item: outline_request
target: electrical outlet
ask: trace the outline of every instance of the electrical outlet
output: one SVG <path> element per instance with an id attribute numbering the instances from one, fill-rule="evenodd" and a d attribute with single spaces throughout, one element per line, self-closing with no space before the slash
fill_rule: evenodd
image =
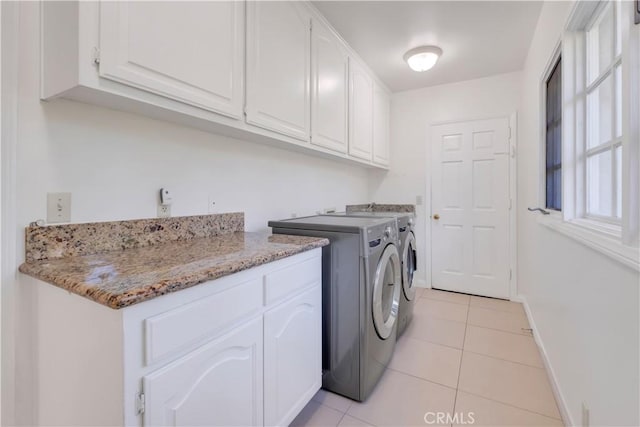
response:
<path id="1" fill-rule="evenodd" d="M 61 223 L 70 222 L 71 204 L 71 193 L 47 193 L 47 223 Z"/>
<path id="2" fill-rule="evenodd" d="M 213 196 L 209 196 L 208 199 L 208 213 L 210 214 L 217 213 L 218 211 L 215 200 Z"/>
<path id="3" fill-rule="evenodd" d="M 296 218 L 297 217 L 297 213 L 294 212 L 293 214 L 292 212 L 290 217 L 292 218 Z"/>
<path id="4" fill-rule="evenodd" d="M 582 402 L 582 424 L 580 424 L 584 427 L 589 427 L 590 423 L 589 418 L 589 410 L 587 404 L 584 402 Z"/>
<path id="5" fill-rule="evenodd" d="M 157 213 L 157 217 L 160 218 L 167 218 L 171 216 L 171 205 L 163 205 L 159 204 L 158 206 Z"/>

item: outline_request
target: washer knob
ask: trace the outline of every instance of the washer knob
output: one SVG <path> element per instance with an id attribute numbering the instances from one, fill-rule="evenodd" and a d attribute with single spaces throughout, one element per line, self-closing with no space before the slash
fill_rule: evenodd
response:
<path id="1" fill-rule="evenodd" d="M 409 218 L 408 221 L 408 225 L 411 226 L 415 223 L 414 222 L 413 218 Z"/>
<path id="2" fill-rule="evenodd" d="M 390 237 L 392 232 L 392 228 L 389 226 L 387 226 L 384 231 L 384 235 L 387 239 L 388 238 Z"/>

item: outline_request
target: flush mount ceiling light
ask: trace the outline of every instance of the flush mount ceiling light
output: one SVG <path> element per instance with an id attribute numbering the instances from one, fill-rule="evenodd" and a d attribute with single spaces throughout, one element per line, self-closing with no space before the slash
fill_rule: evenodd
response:
<path id="1" fill-rule="evenodd" d="M 402 57 L 408 64 L 411 69 L 418 72 L 426 71 L 430 69 L 435 65 L 442 53 L 442 49 L 436 46 L 421 46 L 410 50 Z"/>

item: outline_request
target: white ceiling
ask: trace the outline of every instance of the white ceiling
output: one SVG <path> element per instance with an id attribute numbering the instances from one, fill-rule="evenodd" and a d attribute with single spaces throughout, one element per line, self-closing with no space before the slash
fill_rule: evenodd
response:
<path id="1" fill-rule="evenodd" d="M 351 46 L 393 92 L 478 78 L 522 69 L 529 46 L 542 5 L 541 1 L 314 1 L 313 3 Z M 406 51 L 421 45 L 437 45 L 443 49 L 443 55 L 433 69 L 422 73 L 412 72 L 402 58 Z"/>

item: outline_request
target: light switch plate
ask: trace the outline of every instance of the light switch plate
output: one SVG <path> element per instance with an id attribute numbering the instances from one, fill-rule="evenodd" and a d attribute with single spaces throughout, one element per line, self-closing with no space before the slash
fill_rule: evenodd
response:
<path id="1" fill-rule="evenodd" d="M 71 193 L 47 193 L 47 223 L 63 223 L 70 222 L 71 218 Z"/>

